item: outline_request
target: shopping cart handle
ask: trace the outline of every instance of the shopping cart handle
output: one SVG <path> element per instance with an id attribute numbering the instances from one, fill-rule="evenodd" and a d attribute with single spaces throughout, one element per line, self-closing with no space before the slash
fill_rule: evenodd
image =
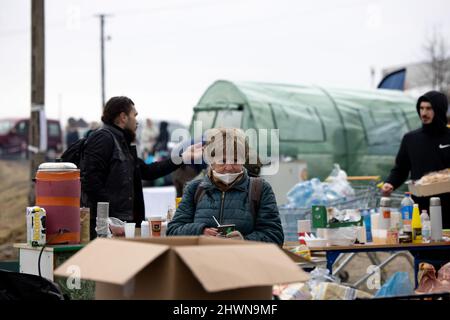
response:
<path id="1" fill-rule="evenodd" d="M 348 176 L 347 179 L 349 181 L 378 181 L 382 178 L 379 176 Z"/>

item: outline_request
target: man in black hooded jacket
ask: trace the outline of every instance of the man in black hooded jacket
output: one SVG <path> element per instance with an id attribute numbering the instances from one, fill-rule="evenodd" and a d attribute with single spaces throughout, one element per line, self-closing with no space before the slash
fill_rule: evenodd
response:
<path id="1" fill-rule="evenodd" d="M 382 188 L 384 195 L 388 195 L 395 189 L 402 185 L 407 180 L 409 173 L 412 180 L 417 180 L 426 174 L 431 172 L 450 168 L 450 130 L 447 126 L 447 119 L 448 101 L 445 95 L 436 91 L 431 91 L 426 93 L 418 99 L 416 107 L 422 122 L 422 127 L 404 135 L 395 161 L 395 165 Z M 450 228 L 450 192 L 434 196 L 440 197 L 441 201 L 444 228 Z M 429 201 L 430 197 L 413 197 L 415 203 L 418 203 L 421 210 L 429 210 Z"/>

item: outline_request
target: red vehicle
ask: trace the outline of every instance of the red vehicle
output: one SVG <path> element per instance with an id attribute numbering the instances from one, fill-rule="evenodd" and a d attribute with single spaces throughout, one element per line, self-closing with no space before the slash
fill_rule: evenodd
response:
<path id="1" fill-rule="evenodd" d="M 28 138 L 29 119 L 23 118 L 20 119 L 17 118 L 13 119 L 0 119 L 0 155 L 20 155 L 27 154 L 29 136 Z M 55 159 L 57 155 L 61 153 L 63 148 L 62 139 L 62 133 L 60 124 L 58 120 L 47 119 L 47 156 L 51 159 Z"/>

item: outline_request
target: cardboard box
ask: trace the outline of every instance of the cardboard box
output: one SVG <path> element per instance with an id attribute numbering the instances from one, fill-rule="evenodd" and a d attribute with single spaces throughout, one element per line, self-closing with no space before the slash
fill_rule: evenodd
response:
<path id="1" fill-rule="evenodd" d="M 420 197 L 430 196 L 450 192 L 450 181 L 445 181 L 447 182 L 440 182 L 431 184 L 423 185 L 417 185 L 412 182 L 409 182 L 408 185 L 409 191 L 414 195 Z"/>
<path id="2" fill-rule="evenodd" d="M 306 281 L 309 277 L 277 245 L 256 242 L 204 237 L 167 237 L 161 238 L 116 239 L 96 239 L 54 271 L 55 275 L 66 277 L 71 276 L 67 272 L 74 269 L 74 265 L 79 268 L 81 279 L 96 281 L 96 299 L 268 299 L 272 299 L 272 285 Z"/>

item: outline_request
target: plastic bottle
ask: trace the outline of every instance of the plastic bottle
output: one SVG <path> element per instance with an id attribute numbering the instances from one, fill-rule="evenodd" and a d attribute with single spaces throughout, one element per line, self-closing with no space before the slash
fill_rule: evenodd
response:
<path id="1" fill-rule="evenodd" d="M 391 216 L 390 207 L 391 203 L 390 198 L 386 197 L 382 197 L 380 201 L 380 211 L 378 228 L 381 229 L 385 230 L 389 230 L 390 229 L 391 221 Z"/>
<path id="2" fill-rule="evenodd" d="M 412 242 L 415 243 L 422 243 L 422 234 L 421 236 L 422 227 L 420 213 L 419 209 L 418 204 L 414 204 L 413 209 L 413 214 L 411 226 L 412 228 Z"/>
<path id="3" fill-rule="evenodd" d="M 426 210 L 423 210 L 421 215 L 422 231 L 422 241 L 425 242 L 429 242 L 431 238 L 431 226 L 430 219 Z"/>
<path id="4" fill-rule="evenodd" d="M 442 239 L 442 211 L 440 202 L 440 198 L 436 197 L 432 197 L 430 200 L 430 212 L 431 234 L 431 241 L 441 241 Z"/>
<path id="5" fill-rule="evenodd" d="M 150 235 L 149 222 L 147 221 L 142 221 L 141 224 L 141 236 L 142 238 L 149 237 Z"/>
<path id="6" fill-rule="evenodd" d="M 365 228 L 366 232 L 366 240 L 367 242 L 371 242 L 373 241 L 372 237 L 371 224 L 371 214 L 370 209 L 363 209 L 362 211 L 362 215 Z"/>
<path id="7" fill-rule="evenodd" d="M 402 217 L 403 226 L 411 224 L 413 208 L 414 202 L 411 197 L 411 193 L 409 192 L 405 192 L 405 195 L 401 202 L 401 207 L 400 209 Z"/>

